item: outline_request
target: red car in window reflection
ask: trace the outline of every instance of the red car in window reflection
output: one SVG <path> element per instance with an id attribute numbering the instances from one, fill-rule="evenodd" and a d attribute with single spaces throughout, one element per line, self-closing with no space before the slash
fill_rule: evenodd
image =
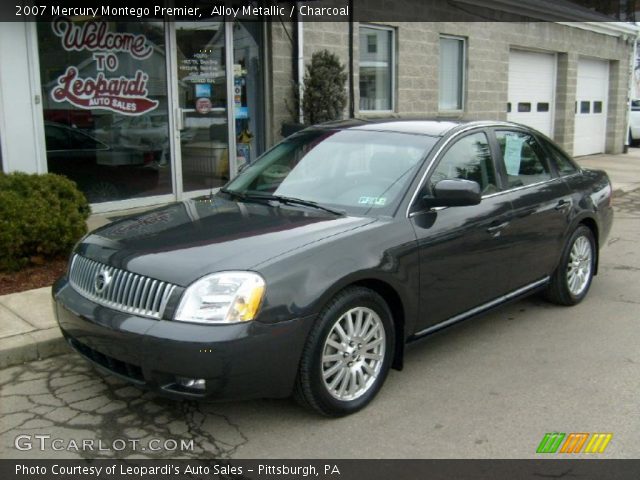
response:
<path id="1" fill-rule="evenodd" d="M 91 203 L 119 200 L 151 193 L 158 185 L 159 170 L 158 165 L 162 151 L 155 150 L 140 149 L 129 146 L 108 145 L 79 129 L 52 122 L 45 122 L 45 132 L 49 172 L 63 175 L 76 182 Z"/>

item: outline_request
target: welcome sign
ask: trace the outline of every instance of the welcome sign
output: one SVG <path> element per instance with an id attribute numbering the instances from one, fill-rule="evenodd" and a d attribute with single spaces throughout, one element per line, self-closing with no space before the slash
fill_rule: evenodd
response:
<path id="1" fill-rule="evenodd" d="M 107 23 L 100 21 L 89 21 L 79 26 L 66 19 L 60 19 L 52 23 L 52 28 L 55 35 L 61 38 L 62 47 L 67 51 L 85 51 L 92 52 L 97 72 L 96 76 L 81 76 L 77 66 L 69 66 L 57 80 L 57 86 L 52 89 L 51 96 L 55 102 L 68 102 L 81 109 L 104 109 L 125 115 L 140 115 L 155 109 L 159 105 L 158 101 L 149 99 L 147 85 L 150 76 L 139 68 L 132 77 L 122 76 L 109 78 L 105 72 L 114 72 L 120 64 L 117 54 L 127 54 L 140 61 L 151 56 L 153 49 L 148 43 L 145 35 L 110 31 Z"/>

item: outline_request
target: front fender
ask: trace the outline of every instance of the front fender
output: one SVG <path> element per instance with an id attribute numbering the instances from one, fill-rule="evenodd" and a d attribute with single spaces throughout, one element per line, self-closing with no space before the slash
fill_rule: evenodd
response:
<path id="1" fill-rule="evenodd" d="M 405 332 L 410 331 L 418 312 L 419 268 L 417 244 L 413 230 L 408 222 L 387 220 L 374 222 L 346 235 L 320 242 L 286 257 L 256 268 L 268 282 L 263 307 L 265 321 L 278 322 L 305 315 L 317 315 L 337 293 L 350 285 L 371 282 L 379 282 L 393 290 L 401 301 L 406 327 Z"/>

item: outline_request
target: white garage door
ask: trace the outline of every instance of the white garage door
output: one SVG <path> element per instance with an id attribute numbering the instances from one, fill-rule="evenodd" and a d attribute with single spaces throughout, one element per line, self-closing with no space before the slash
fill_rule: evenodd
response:
<path id="1" fill-rule="evenodd" d="M 509 67 L 508 102 L 508 120 L 528 125 L 551 137 L 553 129 L 553 114 L 555 83 L 555 70 L 556 56 L 551 54 L 513 50 L 510 52 Z"/>
<path id="2" fill-rule="evenodd" d="M 601 153 L 605 151 L 606 128 L 606 120 L 608 89 L 609 65 L 607 61 L 581 58 L 578 64 L 576 107 L 574 141 L 574 149 L 573 154 L 577 156 Z"/>

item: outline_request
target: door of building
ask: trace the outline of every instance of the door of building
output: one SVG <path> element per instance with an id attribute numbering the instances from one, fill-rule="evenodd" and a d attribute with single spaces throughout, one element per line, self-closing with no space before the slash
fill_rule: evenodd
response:
<path id="1" fill-rule="evenodd" d="M 587 58 L 581 58 L 578 63 L 575 122 L 574 145 L 573 154 L 577 156 L 601 153 L 605 152 L 607 106 L 608 92 L 609 65 L 607 61 Z"/>
<path id="2" fill-rule="evenodd" d="M 226 183 L 236 171 L 235 152 L 235 135 L 233 117 L 234 103 L 229 101 L 232 96 L 233 80 L 229 74 L 232 69 L 230 24 L 223 21 L 223 17 L 203 22 L 177 22 L 171 25 L 172 46 L 171 65 L 174 71 L 171 76 L 174 110 L 174 159 L 176 167 L 176 192 L 179 198 L 197 195 L 220 187 Z"/>
<path id="3" fill-rule="evenodd" d="M 555 85 L 555 73 L 556 57 L 550 54 L 535 52 L 512 50 L 509 57 L 508 102 L 508 109 L 507 120 L 528 125 L 551 137 L 553 136 L 553 112 Z"/>
<path id="4" fill-rule="evenodd" d="M 222 186 L 246 164 L 254 160 L 264 147 L 262 40 L 262 24 L 256 22 L 226 21 L 221 17 L 197 22 L 177 22 L 170 26 L 171 62 L 171 85 L 174 109 L 173 148 L 176 177 L 176 193 L 179 200 L 207 193 Z"/>

